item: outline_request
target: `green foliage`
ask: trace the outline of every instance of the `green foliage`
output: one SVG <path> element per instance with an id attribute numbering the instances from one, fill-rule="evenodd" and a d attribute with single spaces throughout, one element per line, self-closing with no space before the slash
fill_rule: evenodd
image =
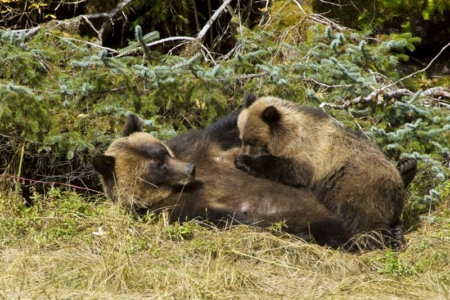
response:
<path id="1" fill-rule="evenodd" d="M 394 276 L 408 276 L 417 273 L 417 267 L 404 261 L 400 252 L 396 252 L 389 249 L 377 258 L 385 265 L 377 271 L 381 274 L 388 274 Z"/>
<path id="2" fill-rule="evenodd" d="M 197 223 L 193 221 L 188 221 L 190 222 L 185 222 L 182 224 L 172 224 L 165 228 L 165 233 L 169 239 L 174 240 L 182 241 L 183 240 L 193 238 L 194 230 L 199 227 Z"/>
<path id="3" fill-rule="evenodd" d="M 2 240 L 8 240 L 11 235 L 18 240 L 25 236 L 32 235 L 34 240 L 42 247 L 48 247 L 62 239 L 70 239 L 77 235 L 79 231 L 84 229 L 79 225 L 85 222 L 85 218 L 95 217 L 101 212 L 94 203 L 86 202 L 80 194 L 73 192 L 64 192 L 58 189 L 51 188 L 47 195 L 42 195 L 35 192 L 33 196 L 34 205 L 30 206 L 24 204 L 21 198 L 13 194 L 9 195 L 5 194 L 0 194 L 0 214 L 2 219 L 0 229 L 0 236 Z"/>
<path id="4" fill-rule="evenodd" d="M 281 221 L 273 223 L 270 227 L 269 226 L 270 231 L 277 232 L 282 232 L 287 227 L 286 224 L 286 220 Z"/>

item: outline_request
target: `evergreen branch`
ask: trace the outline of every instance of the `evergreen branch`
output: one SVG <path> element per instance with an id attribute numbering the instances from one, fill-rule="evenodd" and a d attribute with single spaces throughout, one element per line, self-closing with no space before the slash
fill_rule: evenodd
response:
<path id="1" fill-rule="evenodd" d="M 151 64 L 152 63 L 151 59 L 151 55 L 149 47 L 146 44 L 144 40 L 141 26 L 137 25 L 135 28 L 135 33 L 137 41 L 141 44 L 147 57 L 147 58 Z"/>
<path id="2" fill-rule="evenodd" d="M 331 56 L 331 61 L 344 73 L 347 77 L 356 83 L 359 81 L 353 76 L 352 75 L 337 59 L 338 58 L 332 57 Z"/>

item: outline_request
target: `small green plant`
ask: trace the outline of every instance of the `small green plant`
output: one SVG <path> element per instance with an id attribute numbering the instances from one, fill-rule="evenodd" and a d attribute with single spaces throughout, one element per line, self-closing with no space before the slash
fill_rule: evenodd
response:
<path id="1" fill-rule="evenodd" d="M 273 223 L 269 226 L 269 230 L 273 232 L 282 232 L 286 227 L 287 229 L 286 220 L 283 220 L 278 222 Z"/>
<path id="2" fill-rule="evenodd" d="M 164 230 L 165 235 L 170 239 L 175 240 L 182 241 L 187 239 L 191 239 L 194 235 L 195 229 L 196 229 L 198 225 L 193 221 L 188 221 L 190 222 L 185 222 L 181 224 L 171 224 L 167 226 Z"/>
<path id="3" fill-rule="evenodd" d="M 385 265 L 377 271 L 381 274 L 386 274 L 394 276 L 408 276 L 416 273 L 415 267 L 410 265 L 403 260 L 400 252 L 398 252 L 388 249 L 377 259 Z"/>

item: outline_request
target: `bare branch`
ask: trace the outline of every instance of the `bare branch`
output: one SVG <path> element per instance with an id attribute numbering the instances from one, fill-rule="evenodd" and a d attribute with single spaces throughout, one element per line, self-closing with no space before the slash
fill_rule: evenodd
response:
<path id="1" fill-rule="evenodd" d="M 100 35 L 99 31 L 97 31 L 95 27 L 89 19 L 85 16 L 80 16 L 80 18 L 84 18 L 83 19 L 91 28 L 94 32 L 96 32 L 99 37 Z"/>
<path id="2" fill-rule="evenodd" d="M 24 38 L 26 39 L 24 40 L 27 40 L 34 36 L 35 35 L 40 31 L 42 27 L 41 26 L 37 26 L 37 27 L 32 28 L 26 33 Z"/>
<path id="3" fill-rule="evenodd" d="M 342 110 L 346 109 L 351 106 L 360 103 L 367 103 L 371 102 L 376 103 L 382 98 L 389 99 L 396 98 L 400 98 L 404 96 L 410 96 L 415 94 L 409 90 L 405 89 L 400 89 L 393 91 L 385 91 L 384 87 L 375 91 L 374 91 L 365 97 L 358 97 L 352 100 L 347 100 L 341 105 L 330 103 L 325 102 L 320 104 L 320 108 L 326 107 L 330 107 L 334 109 L 338 109 Z M 420 93 L 419 96 L 428 97 L 441 97 L 450 98 L 450 89 L 441 87 L 435 87 L 426 90 Z M 439 102 L 440 105 L 448 107 L 445 103 Z"/>
<path id="4" fill-rule="evenodd" d="M 147 44 L 148 48 L 149 47 L 159 44 L 172 41 L 179 40 L 186 40 L 197 41 L 197 39 L 192 37 L 183 36 L 180 36 L 176 37 L 171 37 L 163 39 Z"/>
<path id="5" fill-rule="evenodd" d="M 421 93 L 422 96 L 435 97 L 441 97 L 450 98 L 450 88 L 437 87 L 433 87 Z"/>
<path id="6" fill-rule="evenodd" d="M 197 37 L 198 41 L 199 40 L 203 39 L 206 34 L 211 26 L 218 17 L 225 9 L 231 2 L 233 0 L 225 0 L 223 4 L 218 8 L 200 32 Z"/>
<path id="7" fill-rule="evenodd" d="M 322 0 L 320 0 L 320 2 L 334 6 L 341 7 L 349 6 L 352 4 L 339 4 L 326 1 Z"/>
<path id="8" fill-rule="evenodd" d="M 113 24 L 113 21 L 115 17 L 118 13 L 122 12 L 123 10 L 132 0 L 124 0 L 115 7 L 111 12 L 107 14 L 107 18 L 103 23 L 98 33 L 100 41 L 103 43 L 103 36 L 105 31 L 108 27 L 109 26 Z"/>

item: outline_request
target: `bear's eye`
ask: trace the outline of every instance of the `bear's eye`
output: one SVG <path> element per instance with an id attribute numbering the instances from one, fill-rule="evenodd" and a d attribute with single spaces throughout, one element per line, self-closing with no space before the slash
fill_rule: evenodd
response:
<path id="1" fill-rule="evenodd" d="M 164 167 L 165 161 L 163 160 L 159 160 L 155 162 L 155 164 L 158 169 Z"/>
<path id="2" fill-rule="evenodd" d="M 246 144 L 252 147 L 255 147 L 257 143 L 257 141 L 253 139 L 250 139 L 246 141 Z"/>

